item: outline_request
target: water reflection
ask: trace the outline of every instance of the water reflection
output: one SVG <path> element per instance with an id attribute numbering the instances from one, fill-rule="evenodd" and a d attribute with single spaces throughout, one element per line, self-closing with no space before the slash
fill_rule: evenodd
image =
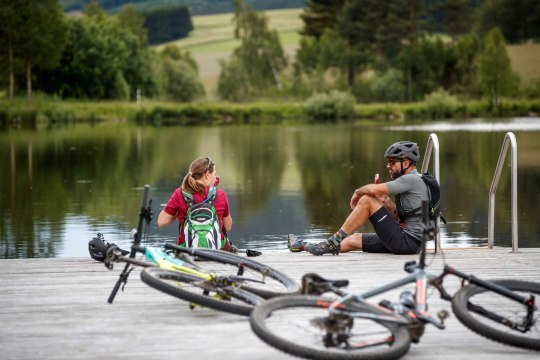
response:
<path id="1" fill-rule="evenodd" d="M 461 123 L 453 128 L 437 123 L 422 127 L 364 127 L 347 125 L 190 127 L 159 128 L 139 127 L 124 124 L 86 125 L 39 131 L 11 131 L 0 133 L 0 244 L 0 258 L 86 256 L 87 241 L 98 232 L 104 233 L 107 240 L 127 247 L 129 231 L 136 223 L 142 184 L 150 184 L 156 214 L 183 177 L 192 159 L 201 156 L 212 156 L 222 180 L 221 185 L 229 194 L 234 222 L 231 235 L 240 246 L 267 249 L 285 249 L 286 234 L 294 233 L 305 239 L 322 239 L 337 229 L 349 212 L 348 205 L 353 189 L 372 180 L 375 173 L 381 174 L 381 180 L 388 180 L 383 154 L 389 144 L 397 140 L 408 139 L 419 143 L 423 152 L 429 134 L 434 131 L 439 135 L 444 214 L 449 222 L 442 230 L 443 246 L 473 246 L 486 244 L 488 195 L 505 132 L 514 130 L 518 145 L 518 179 L 519 247 L 539 247 L 537 235 L 540 231 L 536 216 L 540 209 L 537 193 L 540 176 L 539 118 L 506 121 L 504 130 L 474 131 L 463 129 Z M 509 169 L 504 169 L 497 192 L 495 219 L 495 245 L 511 246 Z M 151 240 L 175 239 L 178 228 L 172 226 L 166 229 L 151 229 Z M 369 224 L 363 231 L 371 231 Z"/>

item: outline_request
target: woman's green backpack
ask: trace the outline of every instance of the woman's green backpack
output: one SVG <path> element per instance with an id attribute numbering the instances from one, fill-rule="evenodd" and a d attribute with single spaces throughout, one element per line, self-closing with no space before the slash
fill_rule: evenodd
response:
<path id="1" fill-rule="evenodd" d="M 187 247 L 199 248 L 222 249 L 221 238 L 220 223 L 214 206 L 214 202 L 217 192 L 216 188 L 213 185 L 209 190 L 207 197 L 201 203 L 194 203 L 193 195 L 187 192 L 182 189 L 183 196 L 188 206 L 187 214 L 184 219 L 184 233 L 185 243 Z"/>

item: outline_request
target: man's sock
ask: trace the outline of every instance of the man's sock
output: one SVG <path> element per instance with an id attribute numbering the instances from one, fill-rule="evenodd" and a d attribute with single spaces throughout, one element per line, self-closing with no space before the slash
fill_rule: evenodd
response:
<path id="1" fill-rule="evenodd" d="M 348 234 L 344 231 L 341 229 L 328 239 L 328 241 L 330 241 L 336 246 L 338 246 L 344 238 L 345 238 L 350 234 Z"/>

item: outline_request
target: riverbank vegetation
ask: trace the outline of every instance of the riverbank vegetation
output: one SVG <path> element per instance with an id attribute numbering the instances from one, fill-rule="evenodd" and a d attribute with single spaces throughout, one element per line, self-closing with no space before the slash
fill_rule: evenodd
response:
<path id="1" fill-rule="evenodd" d="M 0 120 L 3 125 L 14 123 L 44 123 L 115 120 L 160 124 L 232 123 L 275 122 L 294 118 L 311 121 L 333 121 L 350 119 L 405 120 L 507 116 L 526 116 L 539 113 L 540 74 L 535 73 L 534 56 L 540 37 L 540 9 L 529 2 L 514 2 L 510 0 L 463 1 L 381 1 L 350 0 L 331 2 L 316 0 L 306 1 L 303 10 L 295 10 L 298 21 L 280 31 L 265 13 L 254 11 L 244 0 L 235 0 L 235 13 L 228 17 L 233 21 L 222 28 L 233 34 L 229 38 L 210 39 L 204 50 L 189 39 L 149 47 L 144 18 L 133 5 L 126 5 L 114 15 L 107 14 L 92 0 L 81 17 L 65 17 L 57 0 L 46 0 L 39 9 L 32 5 L 3 7 L 0 16 L 0 62 L 5 65 L 0 73 Z M 228 49 L 220 48 L 227 56 L 220 60 L 214 88 L 204 82 L 199 55 L 215 47 L 216 41 L 227 43 Z M 297 42 L 294 54 L 285 50 L 283 40 Z M 23 31 L 31 20 L 34 31 Z M 203 22 L 193 21 L 196 34 L 199 28 Z M 522 46 L 530 47 L 528 52 L 517 51 Z"/>
<path id="2" fill-rule="evenodd" d="M 110 122 L 134 122 L 140 124 L 160 126 L 169 125 L 195 125 L 199 124 L 214 125 L 242 124 L 301 123 L 323 121 L 341 121 L 370 123 L 409 122 L 419 122 L 427 120 L 538 116 L 540 112 L 540 100 L 514 99 L 503 99 L 496 111 L 484 100 L 461 101 L 441 90 L 430 95 L 423 102 L 353 104 L 350 94 L 336 92 L 328 94 L 317 94 L 307 102 L 255 102 L 238 104 L 221 102 L 203 103 L 176 103 L 145 100 L 140 103 L 120 101 L 90 101 L 64 100 L 36 95 L 32 106 L 28 106 L 26 98 L 16 98 L 11 104 L 0 102 L 0 128 L 40 128 L 66 124 Z"/>

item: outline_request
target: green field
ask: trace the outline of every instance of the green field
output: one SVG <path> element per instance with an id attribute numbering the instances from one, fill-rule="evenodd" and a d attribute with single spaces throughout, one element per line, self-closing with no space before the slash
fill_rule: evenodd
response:
<path id="1" fill-rule="evenodd" d="M 233 13 L 228 14 L 224 14 L 201 16 L 196 16 L 192 18 L 194 29 L 187 38 L 169 43 L 177 46 L 180 48 L 190 50 L 193 55 L 197 55 L 207 53 L 227 51 L 229 52 L 240 43 L 234 38 Z M 265 13 L 269 20 L 269 28 L 279 32 L 283 46 L 298 44 L 299 37 L 297 33 L 302 27 L 302 22 L 299 16 L 303 9 L 287 9 L 285 10 L 278 10 L 266 11 Z"/>
<path id="2" fill-rule="evenodd" d="M 529 44 L 513 45 L 507 46 L 508 55 L 510 57 L 513 70 L 519 75 L 522 81 L 527 82 L 536 79 L 540 79 L 540 44 L 536 43 L 527 43 Z"/>

